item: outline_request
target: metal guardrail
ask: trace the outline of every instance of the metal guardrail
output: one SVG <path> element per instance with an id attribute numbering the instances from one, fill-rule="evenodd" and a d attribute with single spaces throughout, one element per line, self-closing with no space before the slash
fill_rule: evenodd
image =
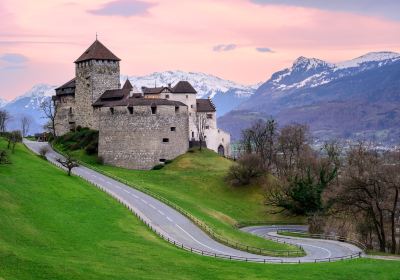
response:
<path id="1" fill-rule="evenodd" d="M 212 238 L 217 241 L 234 248 L 251 253 L 269 256 L 284 257 L 300 257 L 305 255 L 303 248 L 300 246 L 288 243 L 282 240 L 274 240 L 275 242 L 283 244 L 287 244 L 291 246 L 297 247 L 297 250 L 275 250 L 260 248 L 243 244 L 229 239 L 220 235 L 212 230 L 209 226 L 190 213 L 174 203 L 159 195 L 145 188 L 135 185 L 130 182 L 119 177 L 109 173 L 94 166 L 78 160 L 79 164 L 102 174 L 124 184 L 129 186 L 142 192 L 166 204 L 171 207 L 185 216 L 198 226 Z M 65 152 L 61 151 L 52 145 L 53 149 L 57 152 L 64 156 L 65 156 Z"/>
<path id="2" fill-rule="evenodd" d="M 367 247 L 366 245 L 359 241 L 347 237 L 334 235 L 318 234 L 312 234 L 305 231 L 298 230 L 294 229 L 287 228 L 285 229 L 281 229 L 277 230 L 277 234 L 281 234 L 285 232 L 289 232 L 294 233 L 298 235 L 304 235 L 301 237 L 308 238 L 313 238 L 318 239 L 331 240 L 349 243 L 359 248 L 363 251 L 366 251 Z"/>
<path id="3" fill-rule="evenodd" d="M 131 206 L 123 200 L 119 198 L 116 194 L 75 173 L 76 175 L 103 191 L 110 195 L 120 203 L 126 207 L 141 221 L 151 230 L 168 242 L 179 248 L 199 255 L 206 256 L 228 260 L 240 261 L 247 262 L 264 263 L 291 264 L 295 264 L 315 262 L 329 262 L 347 260 L 361 258 L 361 252 L 356 254 L 349 255 L 340 257 L 315 259 L 311 261 L 305 261 L 300 259 L 294 260 L 274 258 L 252 258 L 236 256 L 232 255 L 222 254 L 201 250 L 187 246 L 171 238 L 167 235 L 163 233 L 156 227 L 152 225 L 150 221 L 140 215 L 138 210 Z M 52 161 L 47 161 L 50 163 L 61 169 L 66 169 L 58 163 Z M 25 145 L 28 149 L 35 153 L 35 152 Z"/>

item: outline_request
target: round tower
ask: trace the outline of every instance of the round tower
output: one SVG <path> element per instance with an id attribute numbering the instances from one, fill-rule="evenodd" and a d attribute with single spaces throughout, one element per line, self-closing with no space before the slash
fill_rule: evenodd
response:
<path id="1" fill-rule="evenodd" d="M 91 105 L 107 90 L 120 88 L 120 70 L 119 63 L 120 59 L 104 46 L 101 42 L 97 40 L 75 61 L 76 88 L 75 91 L 76 113 L 76 126 L 88 127 L 94 129 L 98 129 L 98 119 L 96 110 Z"/>

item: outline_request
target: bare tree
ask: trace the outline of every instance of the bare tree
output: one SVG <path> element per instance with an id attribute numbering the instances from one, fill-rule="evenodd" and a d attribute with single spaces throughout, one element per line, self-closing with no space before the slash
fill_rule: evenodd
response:
<path id="1" fill-rule="evenodd" d="M 56 132 L 55 128 L 57 124 L 56 121 L 56 115 L 57 111 L 56 104 L 53 100 L 47 99 L 40 104 L 40 107 L 45 116 L 46 119 L 48 119 L 48 128 L 53 135 L 55 138 L 56 136 Z"/>
<path id="2" fill-rule="evenodd" d="M 8 141 L 8 146 L 7 148 L 12 150 L 12 152 L 14 152 L 16 144 L 19 142 L 23 141 L 22 140 L 21 132 L 19 131 L 13 131 L 11 132 L 7 132 L 6 137 Z"/>
<path id="3" fill-rule="evenodd" d="M 206 114 L 198 112 L 196 114 L 195 122 L 198 134 L 200 147 L 199 149 L 202 150 L 203 143 L 205 140 L 205 132 L 207 121 L 207 119 Z"/>
<path id="4" fill-rule="evenodd" d="M 21 125 L 21 129 L 22 135 L 23 137 L 27 136 L 32 121 L 31 118 L 27 117 L 28 116 L 23 116 L 20 121 Z"/>
<path id="5" fill-rule="evenodd" d="M 0 110 L 0 132 L 4 132 L 6 131 L 6 127 L 7 123 L 10 119 L 11 117 L 9 113 L 5 110 Z"/>
<path id="6" fill-rule="evenodd" d="M 76 159 L 75 159 L 69 154 L 68 154 L 65 159 L 58 158 L 57 161 L 58 162 L 67 169 L 68 176 L 71 176 L 71 173 L 72 169 L 79 166 Z"/>

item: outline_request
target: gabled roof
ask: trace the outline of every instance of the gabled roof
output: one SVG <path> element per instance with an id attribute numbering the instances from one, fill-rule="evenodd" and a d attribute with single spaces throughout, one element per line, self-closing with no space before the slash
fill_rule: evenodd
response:
<path id="1" fill-rule="evenodd" d="M 123 89 L 129 89 L 129 90 L 133 89 L 133 87 L 129 80 L 130 79 L 126 79 L 126 80 L 122 88 Z"/>
<path id="2" fill-rule="evenodd" d="M 210 99 L 196 99 L 196 102 L 197 112 L 215 112 L 216 110 L 215 106 L 214 105 Z"/>
<path id="3" fill-rule="evenodd" d="M 196 91 L 191 84 L 187 81 L 180 81 L 172 88 L 172 92 L 175 93 L 192 93 L 196 94 L 197 93 Z"/>
<path id="4" fill-rule="evenodd" d="M 64 95 L 74 95 L 75 93 L 75 78 L 72 79 L 66 83 L 55 89 L 56 93 L 57 96 Z"/>
<path id="5" fill-rule="evenodd" d="M 171 92 L 171 89 L 167 87 L 153 87 L 155 88 L 142 87 L 142 92 L 145 94 L 158 94 L 162 92 L 162 91 L 166 89 Z"/>
<path id="6" fill-rule="evenodd" d="M 94 43 L 74 62 L 76 63 L 94 59 L 111 60 L 116 61 L 120 61 L 120 59 L 115 55 L 99 41 L 96 39 Z"/>

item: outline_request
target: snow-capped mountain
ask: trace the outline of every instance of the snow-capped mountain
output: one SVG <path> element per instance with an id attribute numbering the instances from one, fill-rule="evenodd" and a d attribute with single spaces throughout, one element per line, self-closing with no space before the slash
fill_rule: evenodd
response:
<path id="1" fill-rule="evenodd" d="M 173 85 L 181 80 L 186 80 L 190 82 L 198 92 L 198 98 L 204 98 L 211 97 L 216 105 L 218 113 L 220 116 L 229 111 L 252 95 L 258 87 L 257 85 L 251 86 L 247 86 L 219 78 L 215 76 L 202 73 L 187 72 L 179 71 L 167 71 L 163 72 L 157 72 L 144 76 L 133 76 L 121 75 L 121 85 L 128 78 L 134 86 L 140 89 L 143 86 L 149 87 L 160 86 L 166 86 L 170 83 Z M 43 125 L 46 121 L 40 109 L 40 105 L 44 100 L 48 99 L 55 94 L 55 90 L 56 86 L 45 84 L 39 84 L 34 86 L 27 92 L 4 105 L 4 109 L 8 111 L 12 116 L 12 120 L 8 124 L 8 130 L 19 129 L 21 116 L 26 116 L 31 117 L 33 121 L 31 126 L 30 133 L 42 131 Z"/>
<path id="2" fill-rule="evenodd" d="M 238 105 L 251 96 L 260 85 L 261 84 L 251 85 L 244 85 L 217 77 L 216 76 L 199 72 L 186 72 L 177 70 L 173 71 L 155 72 L 151 74 L 143 76 L 131 76 L 121 75 L 121 84 L 123 84 L 128 77 L 132 85 L 133 85 L 140 89 L 142 87 L 155 87 L 172 85 L 172 86 L 181 80 L 189 81 L 198 93 L 197 98 L 212 98 L 215 105 L 216 105 L 218 114 L 220 116 L 233 109 Z"/>
<path id="3" fill-rule="evenodd" d="M 46 120 L 43 116 L 43 114 L 40 109 L 40 104 L 45 100 L 51 98 L 51 96 L 55 94 L 55 86 L 44 84 L 39 84 L 34 86 L 28 91 L 24 94 L 7 103 L 2 109 L 4 109 L 9 112 L 12 118 L 7 125 L 7 130 L 13 130 L 20 129 L 20 122 L 21 118 L 25 116 L 30 118 L 32 121 L 30 128 L 29 133 L 34 133 L 39 132 L 43 130 L 42 128 Z"/>
<path id="4" fill-rule="evenodd" d="M 4 107 L 8 102 L 7 100 L 0 98 L 0 108 Z"/>
<path id="5" fill-rule="evenodd" d="M 351 60 L 334 64 L 314 58 L 300 57 L 294 61 L 291 67 L 274 73 L 252 96 L 237 107 L 237 109 L 227 114 L 220 119 L 220 125 L 238 137 L 241 129 L 247 126 L 256 119 L 273 116 L 279 120 L 282 124 L 292 122 L 304 122 L 309 124 L 314 134 L 321 138 L 328 137 L 364 138 L 390 142 L 400 141 L 400 127 L 398 123 L 400 119 L 400 54 L 392 52 L 372 52 Z"/>

